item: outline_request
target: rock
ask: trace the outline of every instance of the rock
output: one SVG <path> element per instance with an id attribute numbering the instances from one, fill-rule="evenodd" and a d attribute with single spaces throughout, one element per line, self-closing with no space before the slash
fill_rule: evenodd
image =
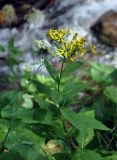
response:
<path id="1" fill-rule="evenodd" d="M 117 12 L 111 11 L 108 12 L 101 17 L 99 19 L 91 28 L 92 33 L 102 42 L 112 47 L 117 47 Z"/>
<path id="2" fill-rule="evenodd" d="M 5 20 L 6 24 L 11 25 L 12 23 L 16 23 L 17 22 L 17 18 L 16 14 L 15 9 L 12 5 L 5 5 L 2 9 L 2 11 L 5 15 Z"/>
<path id="3" fill-rule="evenodd" d="M 25 17 L 28 17 L 28 21 L 34 22 L 39 21 L 40 23 L 40 25 L 41 27 L 44 21 L 44 14 L 40 11 L 46 10 L 51 6 L 52 6 L 55 1 L 56 0 L 45 0 L 41 1 L 29 0 L 18 0 L 14 1 L 10 0 L 0 0 L 0 28 L 4 28 L 9 27 L 11 28 L 16 27 L 18 28 L 22 26 L 26 21 Z M 34 20 L 33 18 L 34 16 Z"/>
<path id="4" fill-rule="evenodd" d="M 42 11 L 38 10 L 40 9 L 33 8 L 31 12 L 25 15 L 25 20 L 29 21 L 28 22 L 38 26 L 39 27 L 41 27 L 43 25 L 44 21 L 44 13 L 43 15 Z"/>
<path id="5" fill-rule="evenodd" d="M 3 26 L 5 22 L 5 13 L 2 11 L 0 11 L 0 26 Z"/>

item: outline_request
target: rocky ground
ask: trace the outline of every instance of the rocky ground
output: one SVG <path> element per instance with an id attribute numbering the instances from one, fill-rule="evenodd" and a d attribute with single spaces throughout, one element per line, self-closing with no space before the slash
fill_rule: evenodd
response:
<path id="1" fill-rule="evenodd" d="M 26 2 L 23 0 L 18 0 L 14 1 L 8 0 L 0 0 L 0 43 L 6 46 L 10 37 L 14 37 L 15 41 L 15 45 L 19 47 L 23 50 L 22 60 L 25 62 L 20 65 L 22 66 L 25 64 L 40 64 L 40 59 L 33 55 L 35 49 L 33 43 L 35 39 L 46 39 L 46 33 L 49 28 L 55 28 L 64 27 L 71 28 L 77 32 L 82 35 L 86 35 L 89 42 L 92 41 L 96 44 L 98 50 L 99 56 L 95 57 L 96 60 L 106 63 L 113 64 L 117 66 L 116 52 L 117 42 L 117 1 L 115 0 L 74 0 L 70 1 L 66 0 L 45 0 L 37 2 L 33 0 L 29 0 Z M 8 69 L 6 66 L 4 61 L 7 56 L 7 52 L 3 53 L 5 54 L 0 54 L 0 64 L 2 71 L 6 72 Z M 99 41 L 98 43 L 97 38 Z"/>

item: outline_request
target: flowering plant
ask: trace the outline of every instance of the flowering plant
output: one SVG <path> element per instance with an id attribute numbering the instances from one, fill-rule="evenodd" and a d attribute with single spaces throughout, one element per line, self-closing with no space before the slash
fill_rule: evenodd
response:
<path id="1" fill-rule="evenodd" d="M 80 97 L 81 93 L 86 89 L 89 89 L 85 82 L 79 82 L 79 79 L 74 80 L 73 75 L 83 64 L 80 59 L 87 53 L 87 42 L 85 37 L 81 37 L 76 33 L 68 29 L 53 30 L 49 29 L 48 35 L 54 42 L 53 47 L 47 40 L 36 40 L 35 43 L 38 49 L 43 49 L 44 51 L 48 51 L 52 53 L 51 58 L 58 58 L 61 60 L 60 64 L 59 69 L 55 68 L 50 60 L 46 57 L 43 62 L 44 65 L 50 76 L 51 80 L 51 85 L 45 81 L 45 83 L 41 80 L 40 75 L 36 75 L 40 68 L 39 68 L 34 76 L 28 77 L 32 71 L 31 66 L 26 66 L 25 70 L 24 83 L 21 90 L 7 91 L 1 97 L 0 93 L 0 128 L 2 132 L 0 132 L 0 158 L 5 160 L 9 159 L 14 160 L 14 159 L 23 160 L 101 160 L 105 160 L 108 155 L 100 154 L 99 150 L 93 149 L 89 146 L 94 139 L 94 137 L 99 137 L 99 143 L 101 138 L 96 134 L 103 130 L 105 132 L 111 130 L 101 122 L 95 118 L 95 113 L 93 109 L 88 110 L 84 107 L 81 111 L 77 113 L 73 111 L 73 107 L 71 110 L 71 105 L 75 99 L 81 100 Z M 108 78 L 106 78 L 113 70 L 107 69 L 107 73 L 102 75 L 102 70 L 99 68 L 101 74 L 97 73 L 97 70 L 93 70 L 93 75 L 101 75 L 99 79 L 94 76 L 95 80 L 104 80 Z M 108 87 L 104 94 L 117 103 L 117 101 L 114 97 L 111 91 L 112 87 Z M 92 51 L 95 52 L 95 47 L 92 45 L 90 45 Z M 98 68 L 94 63 L 94 68 Z M 109 82 L 113 79 L 111 78 Z M 115 93 L 117 93 L 115 88 Z M 3 50 L 3 47 L 0 48 Z M 82 102 L 79 104 L 82 105 Z"/>

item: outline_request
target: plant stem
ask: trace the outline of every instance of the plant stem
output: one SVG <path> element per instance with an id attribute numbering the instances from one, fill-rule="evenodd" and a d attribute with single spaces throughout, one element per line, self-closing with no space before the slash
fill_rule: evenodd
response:
<path id="1" fill-rule="evenodd" d="M 60 92 L 60 86 L 62 75 L 64 63 L 64 62 L 63 60 L 62 64 L 59 77 L 58 86 L 58 92 Z M 60 120 L 60 121 L 62 124 L 65 132 L 67 133 L 67 132 L 66 128 L 62 119 L 60 106 L 58 105 L 59 112 Z"/>
<path id="2" fill-rule="evenodd" d="M 3 141 L 1 142 L 0 153 L 2 152 L 2 148 L 3 149 L 6 142 L 8 136 L 12 128 L 14 121 L 13 119 L 13 121 L 8 129 L 8 130 Z"/>
<path id="3" fill-rule="evenodd" d="M 58 104 L 59 113 L 60 119 L 61 124 L 62 122 L 63 128 L 67 136 L 66 142 L 75 149 L 76 149 L 76 146 L 72 139 L 72 135 L 69 134 L 65 126 L 64 122 L 62 118 L 61 112 L 61 108 Z M 62 77 L 64 62 L 64 60 L 63 60 L 60 72 L 58 84 L 58 94 L 60 91 L 60 86 Z"/>
<path id="4" fill-rule="evenodd" d="M 60 86 L 62 75 L 64 63 L 64 62 L 63 60 L 60 72 L 59 80 L 58 85 L 58 93 L 60 90 Z"/>

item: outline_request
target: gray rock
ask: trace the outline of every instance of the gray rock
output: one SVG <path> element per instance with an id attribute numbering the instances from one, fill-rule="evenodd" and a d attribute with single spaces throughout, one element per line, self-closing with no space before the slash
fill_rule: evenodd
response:
<path id="1" fill-rule="evenodd" d="M 91 28 L 91 29 L 93 33 L 100 41 L 105 43 L 110 46 L 115 47 L 117 47 L 117 12 L 113 11 L 110 11 L 108 12 L 99 18 L 99 19 Z"/>

